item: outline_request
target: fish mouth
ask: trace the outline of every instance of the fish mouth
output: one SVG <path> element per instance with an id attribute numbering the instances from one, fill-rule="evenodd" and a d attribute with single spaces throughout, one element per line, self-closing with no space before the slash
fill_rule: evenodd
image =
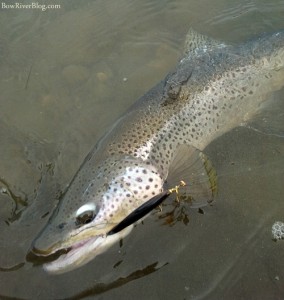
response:
<path id="1" fill-rule="evenodd" d="M 36 258 L 37 263 L 35 263 L 35 259 L 33 259 L 33 263 L 43 265 L 43 269 L 49 273 L 55 274 L 59 274 L 67 272 L 75 269 L 84 265 L 93 259 L 98 255 L 104 252 L 109 249 L 112 245 L 120 240 L 130 233 L 134 225 L 131 225 L 117 233 L 112 235 L 102 234 L 85 238 L 80 241 L 77 241 L 67 247 L 57 248 L 50 251 L 39 250 L 35 247 L 32 248 L 31 253 L 26 256 L 31 258 L 26 260 L 32 261 L 31 257 Z"/>
<path id="2" fill-rule="evenodd" d="M 33 247 L 27 256 L 27 260 L 32 262 L 36 265 L 43 265 L 44 270 L 51 273 L 61 273 L 69 271 L 76 268 L 92 259 L 97 254 L 98 247 L 102 244 L 105 238 L 102 234 L 98 236 L 86 238 L 80 241 L 76 242 L 72 245 L 66 248 L 59 248 L 53 249 L 43 250 Z"/>
<path id="3" fill-rule="evenodd" d="M 52 252 L 40 250 L 34 247 L 33 248 L 32 247 L 28 253 L 27 252 L 26 259 L 27 261 L 33 263 L 33 265 L 37 266 L 38 265 L 42 265 L 44 264 L 55 260 L 62 255 L 66 254 L 67 253 L 71 250 L 71 246 L 70 248 L 63 248 L 56 250 Z"/>

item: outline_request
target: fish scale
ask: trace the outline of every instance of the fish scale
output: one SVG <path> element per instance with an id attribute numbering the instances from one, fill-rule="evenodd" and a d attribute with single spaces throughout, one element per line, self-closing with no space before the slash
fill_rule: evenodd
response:
<path id="1" fill-rule="evenodd" d="M 190 29 L 185 46 L 184 57 L 166 78 L 142 97 L 117 121 L 109 132 L 104 136 L 85 160 L 61 200 L 58 207 L 42 232 L 33 244 L 33 253 L 46 256 L 66 248 L 68 253 L 62 255 L 56 260 L 45 265 L 46 270 L 56 273 L 68 271 L 86 263 L 130 232 L 132 225 L 110 236 L 107 234 L 118 224 L 138 208 L 165 190 L 165 184 L 170 181 L 170 177 L 174 175 L 180 179 L 189 178 L 189 182 L 194 182 L 195 175 L 202 185 L 206 181 L 203 176 L 209 174 L 204 168 L 208 164 L 203 156 L 194 156 L 194 149 L 201 151 L 215 139 L 231 129 L 252 118 L 258 111 L 261 104 L 269 93 L 281 88 L 284 83 L 284 32 L 266 35 L 248 42 L 240 46 L 230 46 L 200 35 Z M 182 170 L 174 170 L 177 164 Z"/>

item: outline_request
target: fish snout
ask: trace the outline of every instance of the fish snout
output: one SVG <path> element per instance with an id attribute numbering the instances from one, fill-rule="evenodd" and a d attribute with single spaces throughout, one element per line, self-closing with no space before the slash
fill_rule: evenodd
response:
<path id="1" fill-rule="evenodd" d="M 62 249 L 57 241 L 61 241 L 60 240 L 54 231 L 48 226 L 47 225 L 34 240 L 31 245 L 30 249 L 30 253 L 31 253 L 36 256 L 41 257 L 47 257 L 54 254 L 58 252 L 58 249 Z M 65 247 L 64 251 L 67 251 L 67 248 Z"/>
<path id="2" fill-rule="evenodd" d="M 45 250 L 37 248 L 36 247 L 32 245 L 29 251 L 26 256 L 26 260 L 29 262 L 33 263 L 35 265 L 41 265 L 55 260 L 61 256 L 63 254 L 69 253 L 70 249 L 61 249 L 56 251 L 52 251 L 52 249 L 45 249 Z"/>
<path id="3" fill-rule="evenodd" d="M 30 253 L 32 253 L 37 256 L 48 256 L 52 253 L 51 249 L 41 249 L 34 246 L 32 246 L 30 250 Z"/>

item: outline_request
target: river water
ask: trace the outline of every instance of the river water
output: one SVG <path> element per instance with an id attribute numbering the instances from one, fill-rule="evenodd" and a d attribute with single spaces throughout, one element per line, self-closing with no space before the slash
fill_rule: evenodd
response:
<path id="1" fill-rule="evenodd" d="M 181 55 L 184 37 L 189 27 L 217 39 L 236 44 L 264 32 L 276 31 L 284 28 L 284 0 L 235 1 L 229 0 L 143 0 L 104 0 L 90 1 L 58 0 L 59 8 L 43 11 L 38 8 L 8 8 L 2 3 L 0 14 L 0 206 L 0 299 L 222 299 L 284 299 L 284 242 L 272 242 L 271 227 L 276 220 L 284 220 L 284 137 L 284 90 L 272 96 L 274 102 L 253 125 L 253 129 L 246 127 L 238 127 L 212 143 L 206 151 L 218 174 L 218 193 L 214 205 L 206 207 L 203 214 L 182 204 L 173 213 L 171 222 L 156 212 L 134 229 L 121 245 L 117 245 L 82 268 L 66 274 L 54 276 L 45 273 L 42 268 L 26 260 L 31 242 L 46 223 L 60 196 L 90 149 L 115 120 L 140 96 L 157 83 L 173 68 Z M 21 4 L 32 4 L 28 0 Z M 14 4 L 9 0 L 4 4 Z"/>

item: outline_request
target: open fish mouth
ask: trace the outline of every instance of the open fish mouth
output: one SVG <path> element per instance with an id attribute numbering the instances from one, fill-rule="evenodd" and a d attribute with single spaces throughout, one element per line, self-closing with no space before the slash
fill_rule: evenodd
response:
<path id="1" fill-rule="evenodd" d="M 27 253 L 26 258 L 27 261 L 32 263 L 34 266 L 41 265 L 57 260 L 60 256 L 67 254 L 71 249 L 71 247 L 69 248 L 63 248 L 53 251 L 54 252 L 41 251 L 35 248 L 33 248 Z"/>
<path id="2" fill-rule="evenodd" d="M 35 265 L 42 265 L 45 270 L 52 273 L 62 273 L 66 268 L 69 270 L 76 268 L 79 265 L 86 263 L 89 261 L 86 256 L 94 257 L 95 256 L 89 253 L 93 252 L 96 256 L 98 253 L 98 247 L 103 244 L 104 240 L 107 238 L 102 235 L 86 238 L 80 241 L 76 242 L 72 245 L 68 247 L 58 248 L 58 247 L 51 250 L 41 250 L 35 247 L 34 246 L 27 255 L 26 259 L 31 262 Z"/>
<path id="3" fill-rule="evenodd" d="M 56 253 L 61 252 L 61 255 L 54 260 L 48 262 L 43 264 L 43 267 L 46 271 L 54 273 L 60 273 L 64 271 L 70 270 L 75 268 L 83 263 L 87 263 L 90 260 L 88 256 L 93 257 L 90 253 L 92 252 L 96 254 L 94 255 L 100 254 L 96 250 L 104 241 L 107 237 L 99 236 L 88 238 L 81 241 L 77 242 L 68 248 L 66 249 L 60 249 L 56 250 Z"/>
<path id="4" fill-rule="evenodd" d="M 66 273 L 64 272 L 70 271 L 84 265 L 93 259 L 98 255 L 104 252 L 109 249 L 112 245 L 120 240 L 130 233 L 134 225 L 131 225 L 117 233 L 112 235 L 102 234 L 89 237 L 75 242 L 67 247 L 59 247 L 55 248 L 50 251 L 46 251 L 38 250 L 35 246 L 27 256 L 27 260 L 35 262 L 35 264 L 43 264 L 44 270 L 50 273 L 57 274 Z"/>

